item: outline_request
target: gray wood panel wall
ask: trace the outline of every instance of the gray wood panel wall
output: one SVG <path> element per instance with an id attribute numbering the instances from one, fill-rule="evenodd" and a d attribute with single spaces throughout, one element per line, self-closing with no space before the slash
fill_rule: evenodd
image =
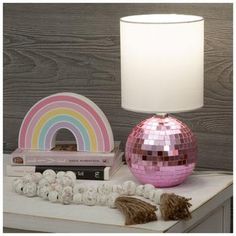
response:
<path id="1" fill-rule="evenodd" d="M 232 124 L 233 110 L 232 67 L 233 13 L 232 4 L 163 4 L 158 3 L 154 4 L 4 4 L 4 128 L 4 151 L 9 152 L 17 148 L 17 138 L 22 119 L 31 106 L 40 99 L 56 92 L 68 91 L 82 94 L 94 101 L 106 114 L 111 124 L 116 140 L 121 140 L 124 146 L 127 137 L 133 126 L 150 115 L 125 111 L 121 107 L 120 76 L 119 18 L 127 15 L 153 13 L 176 13 L 202 15 L 205 19 L 205 105 L 202 109 L 192 112 L 177 114 L 176 117 L 187 123 L 197 136 L 199 144 L 199 151 L 198 166 L 222 169 L 232 169 Z M 60 135 L 69 138 L 68 133 Z"/>

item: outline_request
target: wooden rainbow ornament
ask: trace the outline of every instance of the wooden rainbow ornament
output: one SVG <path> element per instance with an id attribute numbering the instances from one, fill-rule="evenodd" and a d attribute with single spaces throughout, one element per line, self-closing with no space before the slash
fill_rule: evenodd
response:
<path id="1" fill-rule="evenodd" d="M 90 152 L 111 152 L 114 147 L 114 141 L 111 127 L 105 115 L 97 105 L 84 96 L 72 93 L 58 93 L 42 99 L 31 108 L 26 115 L 22 123 L 19 134 L 18 143 L 18 147 L 22 149 L 45 151 L 49 151 L 55 146 L 56 136 L 57 132 L 61 129 L 67 129 L 73 134 L 76 140 L 77 147 L 77 151 Z"/>

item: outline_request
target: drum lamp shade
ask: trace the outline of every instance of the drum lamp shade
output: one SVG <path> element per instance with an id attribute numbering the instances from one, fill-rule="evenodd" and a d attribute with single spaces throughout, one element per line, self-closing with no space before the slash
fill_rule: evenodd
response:
<path id="1" fill-rule="evenodd" d="M 170 14 L 156 14 L 152 15 L 137 15 L 124 17 L 120 19 L 120 35 L 121 57 L 121 79 L 122 107 L 128 110 L 147 113 L 163 113 L 180 112 L 194 110 L 203 106 L 204 68 L 204 20 L 201 16 Z"/>

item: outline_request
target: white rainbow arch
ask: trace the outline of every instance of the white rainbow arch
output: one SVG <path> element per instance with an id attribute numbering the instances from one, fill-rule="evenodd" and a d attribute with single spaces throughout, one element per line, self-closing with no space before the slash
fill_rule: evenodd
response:
<path id="1" fill-rule="evenodd" d="M 65 128 L 72 132 L 76 140 L 78 151 L 99 152 L 110 152 L 114 147 L 114 141 L 111 127 L 105 115 L 97 105 L 84 96 L 72 93 L 58 93 L 42 99 L 31 108 L 26 115 L 22 123 L 19 134 L 18 143 L 19 148 L 26 149 L 33 149 L 47 151 L 55 146 L 55 139 L 57 131 Z"/>

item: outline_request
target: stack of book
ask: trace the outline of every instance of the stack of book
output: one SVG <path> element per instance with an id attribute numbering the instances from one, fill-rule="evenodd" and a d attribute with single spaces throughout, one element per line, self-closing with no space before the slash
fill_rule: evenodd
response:
<path id="1" fill-rule="evenodd" d="M 54 148 L 50 151 L 41 151 L 21 149 L 19 148 L 12 153 L 10 157 L 10 163 L 11 164 L 7 165 L 6 172 L 7 176 L 22 176 L 28 173 L 41 172 L 47 169 L 51 169 L 56 172 L 61 171 L 71 171 L 75 172 L 77 179 L 104 180 L 109 180 L 114 173 L 121 167 L 122 163 L 123 152 L 120 151 L 120 142 L 115 142 L 115 145 L 113 151 L 108 153 L 88 152 L 78 152 L 76 148 L 76 144 L 72 143 L 58 142 Z"/>

